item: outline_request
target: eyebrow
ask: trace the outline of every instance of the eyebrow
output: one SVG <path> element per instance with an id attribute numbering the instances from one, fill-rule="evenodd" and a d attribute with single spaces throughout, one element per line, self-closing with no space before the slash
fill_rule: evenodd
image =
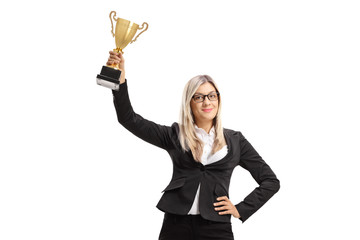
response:
<path id="1" fill-rule="evenodd" d="M 207 94 L 201 93 L 196 92 L 195 94 L 202 95 L 207 95 Z M 216 94 L 216 90 L 212 91 L 208 93 L 209 94 L 215 92 Z"/>

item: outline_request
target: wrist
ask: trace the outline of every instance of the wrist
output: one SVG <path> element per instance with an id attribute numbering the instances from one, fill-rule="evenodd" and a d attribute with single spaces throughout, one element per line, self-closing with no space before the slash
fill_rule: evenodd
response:
<path id="1" fill-rule="evenodd" d="M 121 84 L 125 82 L 125 71 L 122 71 L 120 77 L 119 81 L 120 83 Z"/>

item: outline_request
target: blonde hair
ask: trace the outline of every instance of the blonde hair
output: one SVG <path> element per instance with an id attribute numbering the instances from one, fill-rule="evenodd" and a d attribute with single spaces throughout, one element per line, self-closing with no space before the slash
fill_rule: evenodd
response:
<path id="1" fill-rule="evenodd" d="M 216 84 L 210 76 L 206 75 L 198 75 L 188 81 L 184 88 L 182 99 L 180 114 L 179 125 L 180 130 L 179 139 L 183 150 L 187 151 L 191 150 L 193 156 L 196 161 L 200 162 L 203 150 L 203 142 L 197 138 L 195 131 L 195 120 L 194 116 L 192 112 L 190 103 L 193 96 L 201 84 L 208 82 L 213 85 L 217 92 L 219 92 Z M 215 137 L 213 147 L 211 153 L 212 155 L 226 145 L 226 143 L 223 131 L 221 120 L 221 97 L 219 94 L 218 105 L 218 112 L 213 120 L 213 124 L 215 131 Z"/>

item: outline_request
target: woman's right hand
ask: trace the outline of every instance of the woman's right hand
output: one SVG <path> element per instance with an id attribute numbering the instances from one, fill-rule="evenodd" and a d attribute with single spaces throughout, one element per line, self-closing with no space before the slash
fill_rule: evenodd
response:
<path id="1" fill-rule="evenodd" d="M 120 83 L 121 84 L 125 82 L 125 60 L 122 54 L 117 52 L 111 51 L 109 51 L 109 56 L 108 60 L 106 64 L 108 66 L 112 66 L 116 65 L 116 66 L 120 71 L 121 69 Z"/>

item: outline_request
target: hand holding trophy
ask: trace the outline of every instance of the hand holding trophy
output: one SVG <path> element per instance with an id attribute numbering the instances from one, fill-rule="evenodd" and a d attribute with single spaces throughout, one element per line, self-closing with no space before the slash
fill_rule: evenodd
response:
<path id="1" fill-rule="evenodd" d="M 113 65 L 117 67 L 115 68 L 121 71 L 121 72 L 119 80 L 120 81 L 119 84 L 121 84 L 125 82 L 125 61 L 122 53 L 121 52 L 109 51 L 109 56 L 106 66 L 111 66 Z"/>
<path id="2" fill-rule="evenodd" d="M 116 16 L 116 11 L 111 11 L 109 16 L 110 18 L 112 28 L 111 32 L 114 38 L 115 36 L 116 49 L 113 50 L 113 52 L 123 54 L 123 49 L 130 43 L 135 42 L 140 35 L 148 29 L 148 25 L 145 21 L 140 28 L 139 25 L 124 19 L 119 18 L 115 18 Z M 117 61 L 110 62 L 110 58 L 115 55 L 110 53 L 110 57 L 107 63 L 107 66 L 103 66 L 100 74 L 97 75 L 97 84 L 115 90 L 119 90 L 119 79 L 121 75 L 121 71 L 117 62 Z M 114 34 L 113 20 L 117 21 L 116 22 L 115 32 Z M 138 30 L 142 30 L 135 38 L 134 37 L 137 31 Z"/>

